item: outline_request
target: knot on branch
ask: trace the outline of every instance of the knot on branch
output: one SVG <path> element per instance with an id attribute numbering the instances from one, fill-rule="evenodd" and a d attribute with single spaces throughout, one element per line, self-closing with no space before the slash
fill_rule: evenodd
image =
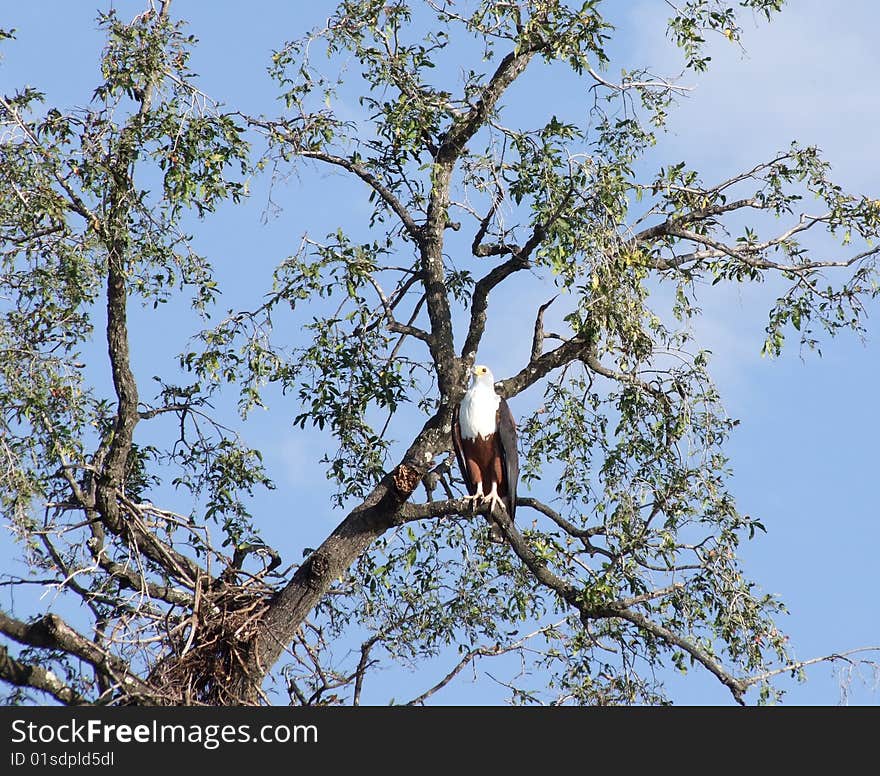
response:
<path id="1" fill-rule="evenodd" d="M 41 618 L 39 622 L 41 635 L 45 640 L 44 646 L 53 646 L 57 641 L 62 628 L 62 622 L 58 616 L 50 613 Z"/>
<path id="2" fill-rule="evenodd" d="M 394 488 L 401 500 L 407 500 L 421 481 L 421 474 L 414 468 L 402 462 L 394 471 L 393 476 L 393 482 Z"/>
<path id="3" fill-rule="evenodd" d="M 323 581 L 329 572 L 330 566 L 330 562 L 321 551 L 317 551 L 307 560 L 307 576 L 308 584 L 318 590 L 322 585 Z"/>

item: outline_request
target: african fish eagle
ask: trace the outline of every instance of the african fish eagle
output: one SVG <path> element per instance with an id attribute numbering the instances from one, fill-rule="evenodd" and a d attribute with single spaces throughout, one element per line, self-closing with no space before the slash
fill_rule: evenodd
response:
<path id="1" fill-rule="evenodd" d="M 471 499 L 476 503 L 490 502 L 492 511 L 502 503 L 510 519 L 514 518 L 516 506 L 516 493 L 519 471 L 515 422 L 506 400 L 495 392 L 493 374 L 485 365 L 475 365 L 471 371 L 471 383 L 453 417 L 452 434 L 453 443 L 460 468 Z M 489 538 L 496 542 L 504 541 L 495 525 L 491 525 Z"/>

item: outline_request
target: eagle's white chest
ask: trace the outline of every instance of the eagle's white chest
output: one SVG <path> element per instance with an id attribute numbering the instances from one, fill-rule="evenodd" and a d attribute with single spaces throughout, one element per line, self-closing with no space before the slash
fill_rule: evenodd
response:
<path id="1" fill-rule="evenodd" d="M 474 440 L 478 437 L 486 437 L 496 432 L 496 415 L 500 402 L 500 398 L 491 386 L 478 383 L 472 387 L 465 393 L 459 409 L 459 421 L 462 438 Z"/>

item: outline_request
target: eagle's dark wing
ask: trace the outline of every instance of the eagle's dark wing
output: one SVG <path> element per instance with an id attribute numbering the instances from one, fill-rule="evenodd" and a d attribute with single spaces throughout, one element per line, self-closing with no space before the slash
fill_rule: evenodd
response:
<path id="1" fill-rule="evenodd" d="M 452 429 L 452 440 L 454 449 L 461 473 L 468 491 L 470 494 L 474 494 L 476 490 L 476 485 L 470 481 L 466 464 L 462 442 L 459 415 L 459 409 L 457 406 L 453 414 Z"/>
<path id="2" fill-rule="evenodd" d="M 503 471 L 507 486 L 507 511 L 512 521 L 515 517 L 516 503 L 516 496 L 519 471 L 516 424 L 506 400 L 501 397 L 496 417 L 498 441 L 502 456 Z"/>

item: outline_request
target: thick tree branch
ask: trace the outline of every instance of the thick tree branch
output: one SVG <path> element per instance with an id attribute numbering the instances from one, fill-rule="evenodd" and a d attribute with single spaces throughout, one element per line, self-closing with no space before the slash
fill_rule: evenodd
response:
<path id="1" fill-rule="evenodd" d="M 463 497 L 439 501 L 433 501 L 425 503 L 417 503 L 409 502 L 403 505 L 393 520 L 392 525 L 396 525 L 429 519 L 436 519 L 453 515 L 484 515 L 488 513 L 488 507 L 484 505 L 475 506 L 472 500 Z"/>
<path id="2" fill-rule="evenodd" d="M 485 124 L 503 93 L 524 71 L 535 54 L 540 50 L 540 46 L 526 47 L 517 51 L 508 53 L 501 61 L 480 95 L 475 105 L 465 114 L 456 119 L 441 141 L 437 154 L 437 163 L 442 164 L 454 163 L 471 137 Z"/>
<path id="3" fill-rule="evenodd" d="M 96 504 L 99 510 L 113 527 L 120 527 L 119 510 L 116 497 L 124 477 L 125 466 L 131 449 L 134 428 L 139 419 L 137 384 L 130 366 L 130 354 L 128 338 L 125 244 L 124 238 L 117 236 L 109 245 L 107 289 L 107 320 L 106 337 L 114 387 L 118 400 L 113 433 L 107 451 L 96 494 Z"/>
<path id="4" fill-rule="evenodd" d="M 133 167 L 138 157 L 140 134 L 150 108 L 161 71 L 157 70 L 148 76 L 148 81 L 140 96 L 139 110 L 120 131 L 110 155 L 111 177 L 106 218 L 95 226 L 107 250 L 106 303 L 107 322 L 105 335 L 113 385 L 117 400 L 112 432 L 103 440 L 95 457 L 99 470 L 94 491 L 94 505 L 109 531 L 123 540 L 133 552 L 142 553 L 170 573 L 192 583 L 199 575 L 199 566 L 163 542 L 143 524 L 136 512 L 124 504 L 123 486 L 135 428 L 140 419 L 138 388 L 132 368 L 127 315 L 129 261 L 130 215 L 134 200 Z M 169 14 L 170 0 L 164 0 L 160 5 L 159 17 L 163 22 Z M 92 506 L 90 498 L 83 506 Z"/>
<path id="5" fill-rule="evenodd" d="M 122 660 L 108 653 L 95 643 L 78 633 L 59 617 L 53 614 L 48 614 L 33 622 L 26 623 L 11 617 L 0 610 L 0 632 L 12 639 L 24 645 L 61 651 L 83 660 L 117 684 L 127 693 L 148 697 L 153 694 L 149 687 L 130 671 L 130 667 Z"/>
<path id="6" fill-rule="evenodd" d="M 335 581 L 345 574 L 353 562 L 384 532 L 400 522 L 400 510 L 420 483 L 435 455 L 448 449 L 450 437 L 451 409 L 442 407 L 425 424 L 399 464 L 383 478 L 363 502 L 349 513 L 335 529 L 296 571 L 290 581 L 274 597 L 260 623 L 259 631 L 251 646 L 247 663 L 234 690 L 235 697 L 252 697 L 265 671 L 272 666 L 295 636 L 303 621 L 324 596 Z"/>
<path id="7" fill-rule="evenodd" d="M 138 139 L 143 123 L 150 108 L 161 69 L 148 74 L 148 81 L 141 94 L 138 113 L 121 130 L 111 162 L 111 178 L 113 183 L 108 194 L 109 201 L 108 216 L 100 231 L 107 250 L 106 308 L 107 312 L 106 339 L 113 383 L 118 402 L 112 436 L 107 447 L 96 493 L 96 505 L 112 530 L 120 531 L 120 518 L 117 496 L 124 478 L 125 468 L 131 449 L 134 429 L 139 420 L 137 383 L 131 368 L 127 316 L 127 298 L 129 215 L 134 200 L 133 191 L 132 169 L 138 156 Z M 172 0 L 161 0 L 159 18 L 166 21 Z"/>
<path id="8" fill-rule="evenodd" d="M 502 94 L 526 68 L 537 49 L 526 48 L 520 51 L 509 53 L 499 64 L 474 106 L 466 113 L 456 118 L 441 139 L 435 157 L 421 256 L 421 260 L 428 312 L 434 341 L 431 348 L 441 396 L 454 403 L 463 390 L 462 369 L 454 352 L 453 331 L 443 256 L 444 234 L 448 224 L 449 195 L 452 172 L 467 143 L 490 116 Z"/>
<path id="9" fill-rule="evenodd" d="M 113 183 L 109 195 L 108 215 L 101 232 L 107 251 L 106 307 L 107 311 L 106 338 L 113 384 L 118 401 L 112 435 L 101 444 L 105 451 L 95 490 L 95 506 L 111 532 L 123 539 L 132 550 L 143 553 L 170 573 L 193 584 L 200 574 L 198 565 L 166 545 L 142 524 L 136 511 L 128 504 L 127 520 L 120 510 L 126 468 L 132 445 L 134 430 L 140 419 L 138 386 L 132 370 L 127 318 L 129 218 L 133 200 L 133 167 L 138 157 L 138 138 L 150 107 L 161 70 L 148 74 L 148 81 L 141 95 L 138 113 L 121 130 L 111 162 Z M 162 0 L 159 17 L 165 21 L 169 12 L 171 0 Z"/>
<path id="10" fill-rule="evenodd" d="M 533 360 L 515 375 L 496 384 L 496 391 L 508 399 L 519 394 L 537 382 L 553 370 L 582 357 L 591 346 L 590 340 L 584 334 L 573 338 Z"/>
<path id="11" fill-rule="evenodd" d="M 511 275 L 530 266 L 528 258 L 519 253 L 515 253 L 511 258 L 494 268 L 476 283 L 472 296 L 469 329 L 460 355 L 465 362 L 466 367 L 472 363 L 484 331 L 487 317 L 488 301 L 488 296 L 493 289 Z"/>
<path id="12" fill-rule="evenodd" d="M 36 689 L 48 694 L 64 705 L 82 705 L 87 703 L 83 697 L 69 686 L 63 682 L 49 669 L 17 660 L 10 655 L 8 649 L 0 644 L 0 680 L 20 687 Z"/>

